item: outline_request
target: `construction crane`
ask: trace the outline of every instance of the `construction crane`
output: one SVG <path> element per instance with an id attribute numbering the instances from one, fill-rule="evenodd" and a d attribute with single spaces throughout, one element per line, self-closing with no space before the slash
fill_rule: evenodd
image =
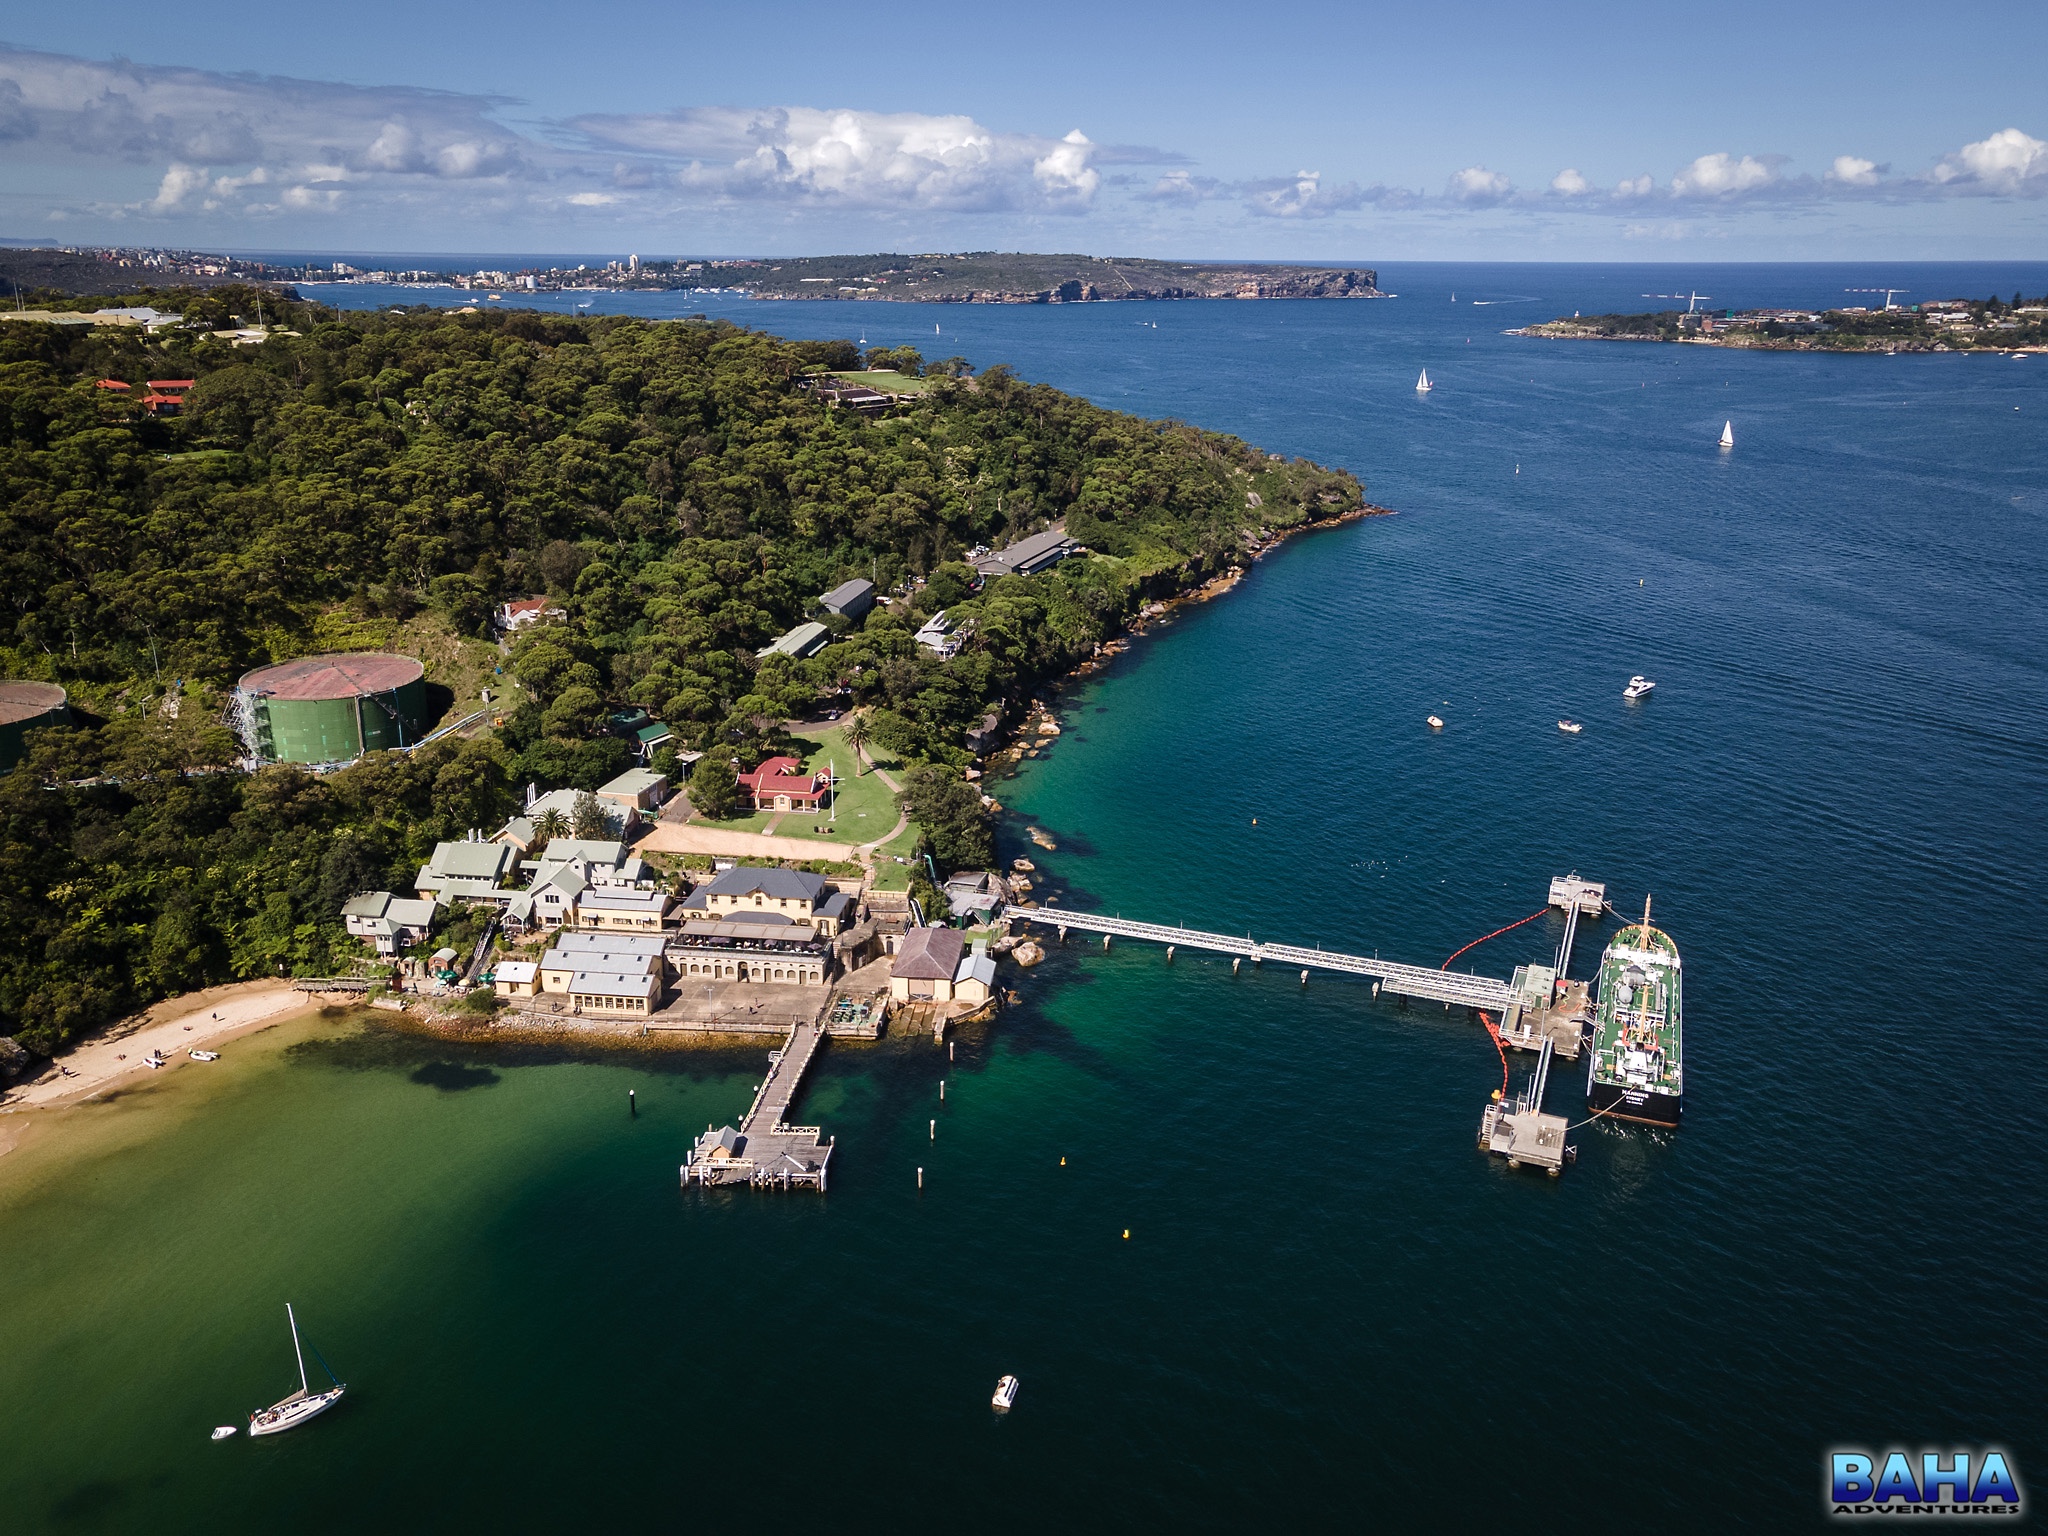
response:
<path id="1" fill-rule="evenodd" d="M 1693 313 L 1698 302 L 1711 301 L 1712 296 L 1693 293 L 1654 294 L 1647 293 L 1640 296 L 1647 298 L 1666 299 L 1674 300 L 1683 299 L 1688 300 L 1687 313 Z"/>
<path id="2" fill-rule="evenodd" d="M 1911 292 L 1909 290 L 1894 288 L 1850 288 L 1843 291 L 1847 293 L 1875 294 L 1882 293 L 1885 297 L 1883 309 L 1888 312 L 1895 308 L 1892 299 L 1892 295 Z"/>

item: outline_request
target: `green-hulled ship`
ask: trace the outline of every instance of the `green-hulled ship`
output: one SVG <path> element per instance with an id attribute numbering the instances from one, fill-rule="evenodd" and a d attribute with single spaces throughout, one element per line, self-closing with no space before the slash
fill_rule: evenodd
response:
<path id="1" fill-rule="evenodd" d="M 1681 1011 L 1682 967 L 1677 947 L 1668 935 L 1650 925 L 1650 903 L 1646 897 L 1643 923 L 1622 929 L 1603 953 L 1599 977 L 1595 1034 L 1589 1062 L 1587 1095 L 1588 1109 L 1604 1116 L 1675 1128 L 1680 1124 L 1683 1087 Z"/>

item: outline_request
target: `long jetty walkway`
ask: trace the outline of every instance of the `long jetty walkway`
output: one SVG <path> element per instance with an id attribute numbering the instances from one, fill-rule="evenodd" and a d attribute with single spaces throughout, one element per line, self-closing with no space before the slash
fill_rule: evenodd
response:
<path id="1" fill-rule="evenodd" d="M 824 1025 L 816 1020 L 796 1023 L 782 1050 L 770 1054 L 770 1069 L 738 1126 L 711 1127 L 694 1143 L 690 1158 L 681 1168 L 681 1182 L 686 1185 L 747 1184 L 825 1189 L 833 1143 L 823 1140 L 820 1127 L 787 1124 L 787 1115 L 826 1032 Z"/>
<path id="2" fill-rule="evenodd" d="M 1004 906 L 1003 917 L 1056 928 L 1063 942 L 1068 930 L 1102 934 L 1105 938 L 1126 937 L 1233 955 L 1241 959 L 1340 972 L 1373 978 L 1381 991 L 1459 1006 L 1504 1012 L 1515 996 L 1507 982 L 1471 973 L 1426 968 L 1318 948 L 1258 942 L 1247 936 L 1221 934 L 1053 907 L 1022 908 L 1013 904 Z"/>

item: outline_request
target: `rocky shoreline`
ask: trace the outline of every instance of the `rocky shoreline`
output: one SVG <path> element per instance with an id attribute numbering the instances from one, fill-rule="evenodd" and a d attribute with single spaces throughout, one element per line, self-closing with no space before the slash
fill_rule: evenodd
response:
<path id="1" fill-rule="evenodd" d="M 1131 643 L 1179 607 L 1213 600 L 1235 589 L 1252 565 L 1297 535 L 1327 530 L 1372 517 L 1397 515 L 1394 509 L 1363 501 L 1359 506 L 1328 517 L 1308 521 L 1291 528 L 1267 531 L 1246 546 L 1244 563 L 1235 563 L 1213 577 L 1146 604 L 1114 637 L 1099 644 L 1094 654 L 1048 684 L 1053 689 L 1097 674 L 1130 648 Z M 1006 729 L 1002 745 L 981 755 L 986 770 L 1007 768 L 1047 746 L 1061 734 L 1055 711 L 1035 697 L 1021 714 L 1015 726 Z M 1002 809 L 984 789 L 984 799 L 995 811 Z"/>

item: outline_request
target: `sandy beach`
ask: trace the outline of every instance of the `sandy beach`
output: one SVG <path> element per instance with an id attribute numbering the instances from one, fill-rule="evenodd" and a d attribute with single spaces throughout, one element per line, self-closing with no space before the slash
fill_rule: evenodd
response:
<path id="1" fill-rule="evenodd" d="M 39 1078 L 11 1089 L 0 1100 L 0 1112 L 55 1106 L 87 1099 L 121 1082 L 207 1065 L 193 1062 L 186 1053 L 193 1048 L 218 1048 L 220 1044 L 289 1015 L 318 1007 L 317 1001 L 281 980 L 261 980 L 210 989 L 166 1000 L 114 1026 L 51 1063 Z M 161 1069 L 144 1066 L 144 1058 L 154 1051 L 170 1059 Z"/>

